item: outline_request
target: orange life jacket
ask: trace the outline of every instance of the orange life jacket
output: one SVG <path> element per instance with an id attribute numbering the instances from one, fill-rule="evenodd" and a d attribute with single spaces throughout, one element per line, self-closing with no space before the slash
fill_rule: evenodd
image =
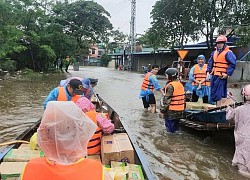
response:
<path id="1" fill-rule="evenodd" d="M 150 91 L 152 91 L 153 93 L 154 87 L 152 84 L 148 84 L 151 82 L 149 82 L 149 78 L 152 74 L 153 76 L 153 73 L 149 72 L 145 75 L 141 88 L 143 90 L 147 90 L 149 86 Z"/>
<path id="2" fill-rule="evenodd" d="M 57 101 L 68 101 L 67 98 L 66 91 L 65 93 L 65 88 L 63 87 L 58 87 L 59 93 L 57 99 Z M 78 95 L 74 95 L 71 99 L 71 101 L 75 102 L 76 104 L 76 101 L 82 96 Z"/>
<path id="3" fill-rule="evenodd" d="M 182 82 L 177 81 L 173 81 L 173 82 L 168 83 L 165 88 L 165 94 L 166 94 L 168 86 L 171 85 L 172 85 L 174 89 L 173 93 L 171 97 L 171 101 L 169 106 L 169 110 L 179 111 L 183 111 L 185 107 L 185 95 L 184 86 L 180 83 Z"/>
<path id="4" fill-rule="evenodd" d="M 97 180 L 101 180 L 103 179 L 103 175 L 102 164 L 99 162 L 95 160 L 91 159 L 82 159 L 77 162 L 73 164 L 67 165 L 54 165 L 48 162 L 49 161 L 45 158 L 34 158 L 29 161 L 26 166 L 21 177 L 21 180 L 66 180 L 70 179 L 75 180 L 86 180 L 90 179 Z"/>
<path id="5" fill-rule="evenodd" d="M 218 50 L 215 51 L 213 56 L 213 60 L 214 60 L 212 73 L 215 75 L 220 76 L 222 76 L 222 73 L 226 73 L 226 71 L 228 67 L 228 62 L 226 60 L 226 53 L 230 51 L 231 51 L 227 45 L 224 50 L 219 54 Z"/>
<path id="6" fill-rule="evenodd" d="M 205 79 L 207 75 L 206 76 L 207 64 L 204 64 L 201 70 L 198 64 L 195 65 L 194 66 L 194 79 L 200 81 Z M 202 84 L 202 85 L 209 86 L 210 86 L 210 81 L 205 80 Z M 191 83 L 194 85 L 198 85 L 199 84 L 195 82 Z"/>
<path id="7" fill-rule="evenodd" d="M 102 129 L 98 126 L 97 121 L 96 115 L 99 114 L 94 110 L 90 110 L 92 111 L 89 111 L 85 113 L 97 126 L 96 132 L 94 134 L 90 140 L 88 144 L 88 155 L 96 154 L 100 152 L 101 148 Z"/>

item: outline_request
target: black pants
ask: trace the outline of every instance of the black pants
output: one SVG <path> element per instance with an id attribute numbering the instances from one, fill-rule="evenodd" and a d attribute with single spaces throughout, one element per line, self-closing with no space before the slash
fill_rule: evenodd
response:
<path id="1" fill-rule="evenodd" d="M 200 97 L 196 95 L 196 91 L 193 91 L 192 98 L 192 102 L 197 102 L 199 98 Z M 203 103 L 208 103 L 208 96 L 204 96 L 203 99 Z"/>
<path id="2" fill-rule="evenodd" d="M 65 70 L 67 73 L 68 71 L 69 63 L 68 65 L 67 63 Z"/>
<path id="3" fill-rule="evenodd" d="M 150 94 L 149 96 L 148 94 L 148 100 L 146 97 L 142 97 L 143 104 L 144 108 L 149 108 L 150 106 L 150 104 L 156 104 L 156 100 L 154 94 Z"/>

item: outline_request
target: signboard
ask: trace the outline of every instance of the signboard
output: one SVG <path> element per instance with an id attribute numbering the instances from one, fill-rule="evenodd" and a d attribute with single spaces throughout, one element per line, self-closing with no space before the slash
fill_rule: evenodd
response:
<path id="1" fill-rule="evenodd" d="M 181 58 L 183 61 L 186 56 L 188 52 L 188 50 L 177 50 L 178 53 L 180 58 Z"/>

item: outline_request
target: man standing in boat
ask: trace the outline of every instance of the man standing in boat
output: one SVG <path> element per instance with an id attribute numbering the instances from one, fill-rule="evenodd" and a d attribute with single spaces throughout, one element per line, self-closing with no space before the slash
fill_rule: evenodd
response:
<path id="1" fill-rule="evenodd" d="M 154 89 L 161 92 L 164 96 L 164 92 L 159 84 L 159 83 L 155 75 L 157 74 L 159 70 L 159 66 L 157 65 L 153 65 L 152 68 L 152 70 L 146 74 L 141 86 L 140 97 L 141 98 L 142 98 L 143 103 L 144 107 L 144 111 L 148 111 L 148 108 L 151 107 L 151 111 L 152 113 L 156 113 L 156 102 L 154 94 Z"/>
<path id="2" fill-rule="evenodd" d="M 216 50 L 211 53 L 211 56 L 208 62 L 207 71 L 207 76 L 212 75 L 210 83 L 211 83 L 211 100 L 215 102 L 219 102 L 222 98 L 226 98 L 227 96 L 227 85 L 228 77 L 232 75 L 234 70 L 235 70 L 236 64 L 236 57 L 233 52 L 228 48 L 230 47 L 226 45 L 227 39 L 224 35 L 220 35 L 216 40 Z"/>
<path id="3" fill-rule="evenodd" d="M 177 79 L 178 75 L 178 70 L 175 68 L 168 68 L 165 72 L 168 83 L 165 87 L 165 95 L 163 99 L 163 102 L 161 111 L 164 115 L 165 120 L 165 124 L 167 131 L 171 133 L 175 133 L 175 131 L 179 130 L 179 119 L 183 116 L 183 112 L 185 107 L 185 94 L 184 87 L 181 82 Z"/>
<path id="4" fill-rule="evenodd" d="M 207 64 L 205 64 L 206 60 L 204 55 L 199 55 L 197 58 L 197 64 L 192 67 L 189 73 L 189 79 L 191 83 L 192 81 L 193 89 L 192 98 L 192 102 L 197 102 L 200 96 L 203 100 L 203 103 L 207 103 L 209 102 L 210 90 L 210 84 L 209 77 L 207 77 L 206 72 L 207 68 Z"/>

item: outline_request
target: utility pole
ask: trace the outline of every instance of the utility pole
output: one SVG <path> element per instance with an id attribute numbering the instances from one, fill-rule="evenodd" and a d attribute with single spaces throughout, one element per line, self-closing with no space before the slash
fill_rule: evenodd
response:
<path id="1" fill-rule="evenodd" d="M 136 0 L 131 0 L 131 14 L 130 29 L 130 58 L 128 64 L 130 70 L 132 70 L 132 65 L 134 65 L 134 60 L 135 44 L 135 26 L 136 10 Z"/>

